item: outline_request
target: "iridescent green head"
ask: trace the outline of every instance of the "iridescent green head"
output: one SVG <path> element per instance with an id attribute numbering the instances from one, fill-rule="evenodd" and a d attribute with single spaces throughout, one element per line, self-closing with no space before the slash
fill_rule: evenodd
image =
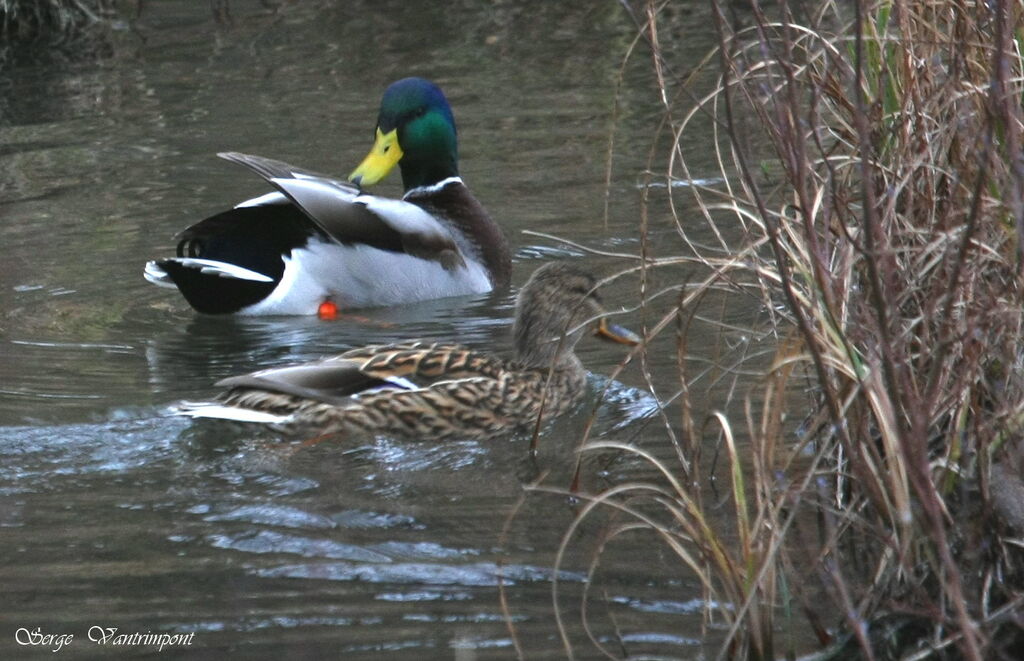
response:
<path id="1" fill-rule="evenodd" d="M 456 128 L 452 111 L 442 91 L 429 80 L 412 77 L 397 81 L 387 88 L 382 99 L 375 134 L 375 142 L 369 154 L 350 176 L 349 180 L 360 186 L 370 186 L 380 181 L 398 164 L 401 169 L 404 187 L 407 191 L 413 188 L 430 185 L 452 176 L 458 176 Z"/>

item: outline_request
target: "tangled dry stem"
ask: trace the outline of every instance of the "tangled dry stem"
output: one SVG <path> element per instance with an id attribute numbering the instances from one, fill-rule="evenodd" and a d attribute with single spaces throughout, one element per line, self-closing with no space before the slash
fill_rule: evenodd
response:
<path id="1" fill-rule="evenodd" d="M 746 28 L 738 28 L 725 3 L 711 2 L 719 48 L 700 67 L 716 73 L 712 91 L 698 98 L 690 77 L 677 76 L 659 37 L 659 15 L 669 3 L 639 2 L 627 5 L 650 54 L 665 113 L 652 148 L 651 177 L 663 177 L 680 249 L 673 256 L 656 258 L 645 241 L 654 218 L 643 201 L 640 272 L 686 262 L 696 275 L 680 289 L 678 304 L 646 329 L 650 339 L 675 329 L 680 389 L 658 394 L 664 404 L 682 405 L 678 424 L 662 421 L 677 450 L 678 466 L 625 442 L 588 442 L 583 451 L 626 451 L 657 467 L 661 481 L 618 485 L 587 497 L 579 521 L 604 508 L 654 531 L 705 587 L 705 595 L 731 627 L 717 649 L 719 657 L 770 658 L 782 652 L 774 639 L 781 602 L 804 605 L 807 629 L 836 652 L 878 659 L 890 654 L 977 659 L 998 658 L 1023 641 L 1011 614 L 1024 600 L 1020 509 L 1003 503 L 1002 493 L 1024 493 L 1024 388 L 1021 353 L 1024 210 L 1022 6 L 1014 1 L 816 3 L 799 15 L 784 1 L 771 18 L 753 1 Z M 695 381 L 687 333 L 709 292 L 760 300 L 762 315 L 751 333 L 776 337 L 775 359 L 745 398 L 730 390 L 740 412 L 702 411 L 690 400 Z M 700 456 L 709 438 L 724 448 L 734 511 L 727 524 L 707 516 L 702 489 L 710 475 Z M 686 148 L 692 132 L 708 124 L 715 135 L 720 177 L 694 176 Z M 812 600 L 832 599 L 841 621 L 826 621 Z M 716 243 L 707 246 L 691 237 L 702 220 Z M 609 539 L 635 527 L 619 523 Z M 668 151 L 660 171 L 654 156 Z M 640 297 L 654 309 L 646 287 Z"/>

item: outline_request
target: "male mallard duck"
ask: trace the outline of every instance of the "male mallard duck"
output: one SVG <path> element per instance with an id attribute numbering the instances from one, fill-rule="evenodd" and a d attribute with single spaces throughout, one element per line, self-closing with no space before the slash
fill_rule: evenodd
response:
<path id="1" fill-rule="evenodd" d="M 599 336 L 626 344 L 637 344 L 637 335 L 607 322 L 595 292 L 595 278 L 571 264 L 550 263 L 538 269 L 519 293 L 513 330 L 515 359 L 507 360 L 455 344 L 430 344 L 422 342 L 367 346 L 315 362 L 260 371 L 220 381 L 217 385 L 228 388 L 214 403 L 182 403 L 179 414 L 271 424 L 285 430 L 395 435 L 426 440 L 494 438 L 535 423 L 542 410 L 546 420 L 563 413 L 578 400 L 586 386 L 586 373 L 573 349 L 587 327 L 593 327 Z"/>
<path id="2" fill-rule="evenodd" d="M 511 255 L 504 235 L 458 175 L 456 130 L 452 111 L 441 89 L 422 78 L 406 78 L 390 85 L 382 97 L 373 149 L 348 179 L 356 185 L 272 160 L 233 152 L 218 156 L 250 168 L 274 186 L 278 191 L 240 203 L 237 207 L 196 223 L 181 233 L 176 257 L 152 261 L 145 266 L 145 278 L 156 284 L 179 289 L 191 306 L 202 313 L 277 314 L 315 314 L 324 309 L 389 305 L 449 296 L 486 292 L 509 284 Z M 406 192 L 401 200 L 363 194 L 361 188 L 382 180 L 398 163 Z"/>

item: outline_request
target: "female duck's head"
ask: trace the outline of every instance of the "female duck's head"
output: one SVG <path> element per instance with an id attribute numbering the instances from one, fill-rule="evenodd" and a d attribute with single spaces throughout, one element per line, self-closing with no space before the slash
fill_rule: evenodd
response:
<path id="1" fill-rule="evenodd" d="M 370 186 L 382 180 L 397 164 L 401 169 L 404 188 L 408 190 L 437 183 L 449 177 L 458 176 L 457 138 L 454 118 L 448 102 L 440 88 L 428 80 L 412 77 L 393 82 L 383 94 L 375 132 L 375 142 L 369 154 L 350 176 L 349 180 L 360 186 Z"/>
<path id="2" fill-rule="evenodd" d="M 573 351 L 576 343 L 588 329 L 603 339 L 630 345 L 636 344 L 641 340 L 635 333 L 608 322 L 596 291 L 597 281 L 594 276 L 572 264 L 555 262 L 546 264 L 535 271 L 518 295 L 513 333 L 517 359 L 524 364 L 535 367 L 543 367 L 569 359 L 575 361 Z"/>

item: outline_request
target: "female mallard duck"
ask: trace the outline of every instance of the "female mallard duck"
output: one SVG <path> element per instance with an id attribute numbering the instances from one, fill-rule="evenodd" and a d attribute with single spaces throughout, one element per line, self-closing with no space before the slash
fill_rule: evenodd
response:
<path id="1" fill-rule="evenodd" d="M 593 327 L 599 336 L 626 344 L 637 344 L 637 335 L 606 322 L 596 293 L 594 277 L 574 266 L 554 262 L 538 269 L 519 293 L 513 330 L 515 359 L 508 360 L 453 344 L 429 344 L 422 342 L 369 346 L 311 363 L 265 370 L 223 380 L 216 384 L 229 388 L 213 403 L 182 403 L 180 414 L 264 423 L 288 431 L 311 431 L 393 435 L 426 440 L 494 438 L 536 423 L 542 412 L 546 420 L 563 413 L 578 400 L 586 385 L 586 374 L 573 349 L 587 327 Z"/>
<path id="2" fill-rule="evenodd" d="M 337 308 L 379 306 L 488 291 L 509 284 L 511 255 L 504 235 L 458 175 L 456 130 L 451 108 L 439 87 L 422 78 L 407 78 L 391 84 L 383 94 L 372 151 L 348 178 L 355 185 L 266 158 L 231 152 L 218 156 L 253 169 L 278 191 L 240 203 L 235 208 L 200 221 L 180 234 L 176 257 L 152 261 L 145 266 L 145 278 L 156 284 L 179 289 L 191 306 L 202 313 L 275 314 L 312 314 Z M 406 192 L 401 200 L 365 195 L 360 188 L 382 180 L 398 164 Z"/>

